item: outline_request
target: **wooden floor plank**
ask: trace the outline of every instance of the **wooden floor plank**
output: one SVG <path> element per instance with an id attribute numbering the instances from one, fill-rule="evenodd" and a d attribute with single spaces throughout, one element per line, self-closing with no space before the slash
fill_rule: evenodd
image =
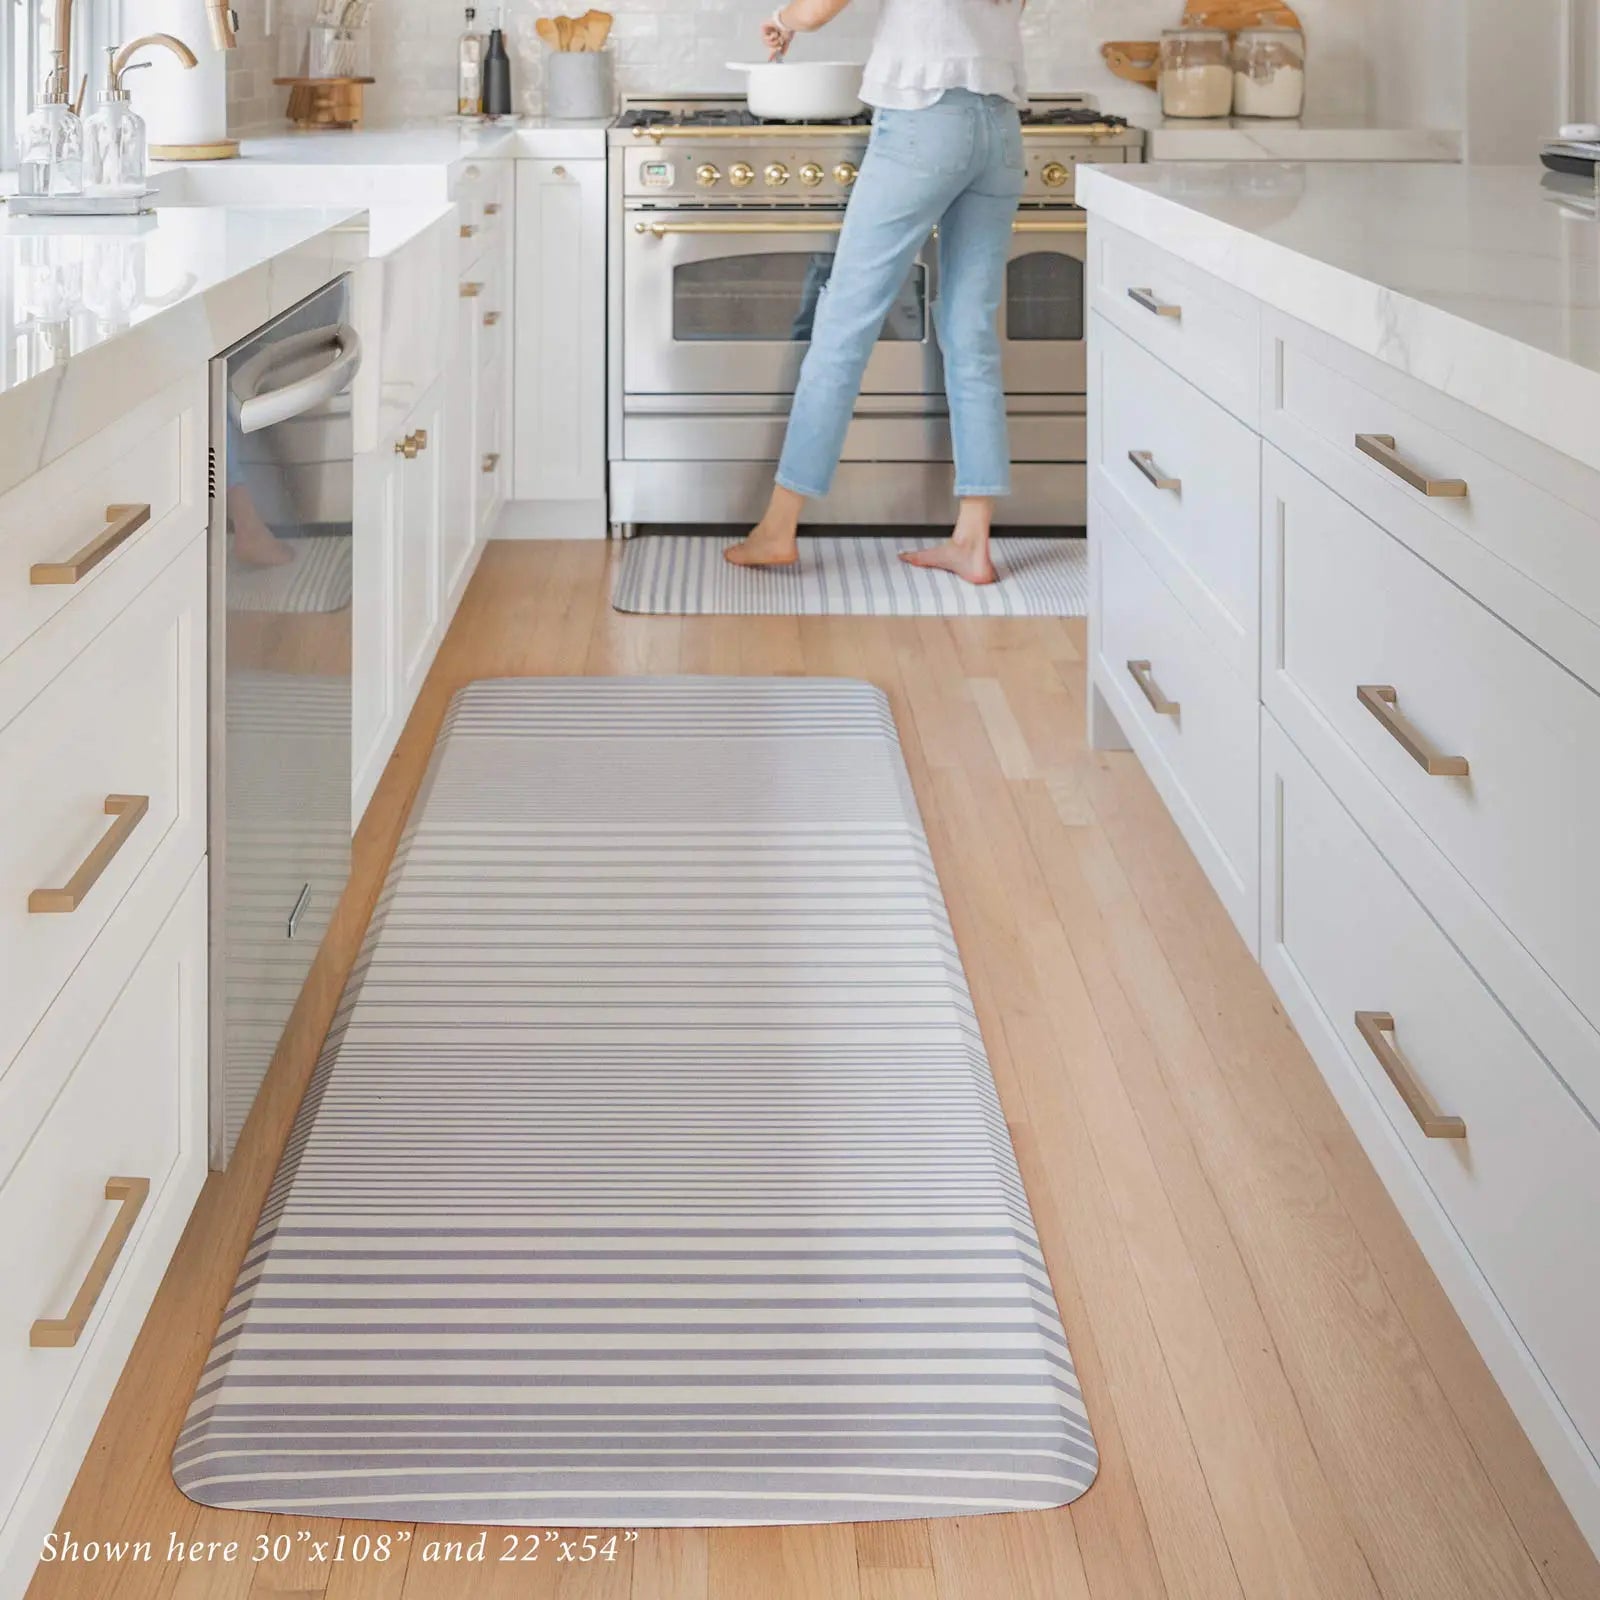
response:
<path id="1" fill-rule="evenodd" d="M 890 696 L 1101 1452 L 1099 1479 L 1071 1508 L 1050 1512 L 898 1524 L 643 1532 L 614 1566 L 420 1561 L 427 1538 L 471 1539 L 476 1529 L 421 1527 L 401 1566 L 297 1563 L 268 1578 L 249 1564 L 39 1569 L 29 1600 L 261 1600 L 274 1589 L 332 1600 L 533 1600 L 1029 1600 L 1255 1596 L 1299 1600 L 1600 1600 L 1600 1571 L 1319 1077 L 1133 758 L 1084 748 L 1082 623 L 1049 619 L 635 618 L 612 612 L 607 595 L 615 549 L 591 542 L 492 545 L 460 609 L 357 836 L 352 881 L 228 1173 L 210 1178 L 60 1521 L 82 1538 L 240 1537 L 271 1526 L 336 1527 L 197 1507 L 171 1484 L 169 1454 L 299 1099 L 452 693 L 474 677 L 619 672 L 798 673 L 865 678 Z"/>

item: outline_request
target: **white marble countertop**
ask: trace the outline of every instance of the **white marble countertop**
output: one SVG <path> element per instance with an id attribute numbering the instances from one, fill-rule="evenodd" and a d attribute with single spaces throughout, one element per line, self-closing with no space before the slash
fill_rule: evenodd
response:
<path id="1" fill-rule="evenodd" d="M 1600 464 L 1600 224 L 1541 181 L 1541 168 L 1432 164 L 1170 163 L 1156 166 L 1088 166 L 1078 170 L 1078 200 L 1091 212 L 1150 240 L 1274 307 L 1599 470 Z"/>
<path id="2" fill-rule="evenodd" d="M 446 168 L 463 159 L 513 159 L 521 156 L 578 158 L 585 154 L 603 156 L 609 119 L 561 121 L 540 117 L 523 117 L 514 123 L 479 125 L 449 121 L 391 126 L 370 126 L 348 131 L 296 131 L 284 128 L 244 136 L 238 159 L 212 164 L 218 172 L 264 166 L 385 167 Z"/>
<path id="3" fill-rule="evenodd" d="M 0 493 L 110 423 L 137 398 L 194 373 L 216 353 L 367 257 L 374 240 L 364 213 L 347 208 L 177 207 L 144 219 L 91 223 L 62 219 L 5 218 L 0 224 Z"/>
<path id="4" fill-rule="evenodd" d="M 1135 115 L 1130 120 L 1147 131 L 1146 160 L 1250 160 L 1455 162 L 1461 160 L 1462 142 L 1459 130 L 1376 126 L 1346 119 L 1311 116 L 1298 119 L 1234 118 L 1202 119 L 1168 118 L 1153 109 L 1146 115 Z"/>

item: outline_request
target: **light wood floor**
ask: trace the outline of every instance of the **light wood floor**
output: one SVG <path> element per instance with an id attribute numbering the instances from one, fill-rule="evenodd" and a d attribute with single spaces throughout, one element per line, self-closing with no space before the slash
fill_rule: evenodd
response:
<path id="1" fill-rule="evenodd" d="M 39 1570 L 29 1598 L 392 1600 L 562 1595 L 646 1600 L 1039 1600 L 1044 1597 L 1343 1600 L 1430 1596 L 1440 1600 L 1596 1600 L 1598 1568 L 1295 1036 L 1131 756 L 1086 753 L 1081 622 L 621 617 L 606 605 L 608 550 L 592 544 L 491 545 L 358 837 L 354 880 L 232 1169 L 209 1183 L 60 1523 L 81 1538 L 242 1538 L 308 1526 L 325 1539 L 340 1526 L 201 1509 L 177 1494 L 167 1457 L 329 1016 L 452 690 L 477 676 L 664 672 L 845 675 L 871 679 L 891 696 L 1103 1458 L 1098 1483 L 1068 1511 L 948 1521 L 775 1529 L 646 1531 L 609 1567 L 423 1565 L 417 1556 L 359 1568 L 318 1562 Z M 650 801 L 618 795 L 618 817 Z"/>

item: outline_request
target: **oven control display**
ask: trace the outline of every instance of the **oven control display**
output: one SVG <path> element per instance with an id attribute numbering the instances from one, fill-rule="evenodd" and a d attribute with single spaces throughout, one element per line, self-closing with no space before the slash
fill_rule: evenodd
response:
<path id="1" fill-rule="evenodd" d="M 657 159 L 643 162 L 640 169 L 641 182 L 646 186 L 653 188 L 671 188 L 673 181 L 673 170 L 671 161 Z"/>

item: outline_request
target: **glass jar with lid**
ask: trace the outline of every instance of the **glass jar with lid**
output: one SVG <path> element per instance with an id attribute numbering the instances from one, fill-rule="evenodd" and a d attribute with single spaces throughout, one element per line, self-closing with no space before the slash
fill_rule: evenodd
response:
<path id="1" fill-rule="evenodd" d="M 1292 27 L 1264 26 L 1240 30 L 1233 47 L 1233 106 L 1235 115 L 1264 118 L 1296 118 L 1302 114 L 1305 78 L 1305 46 L 1302 32 Z"/>
<path id="2" fill-rule="evenodd" d="M 1228 116 L 1233 104 L 1234 74 L 1229 55 L 1229 34 L 1218 28 L 1183 27 L 1164 31 L 1161 39 L 1158 82 L 1163 114 L 1172 118 L 1216 118 Z"/>

